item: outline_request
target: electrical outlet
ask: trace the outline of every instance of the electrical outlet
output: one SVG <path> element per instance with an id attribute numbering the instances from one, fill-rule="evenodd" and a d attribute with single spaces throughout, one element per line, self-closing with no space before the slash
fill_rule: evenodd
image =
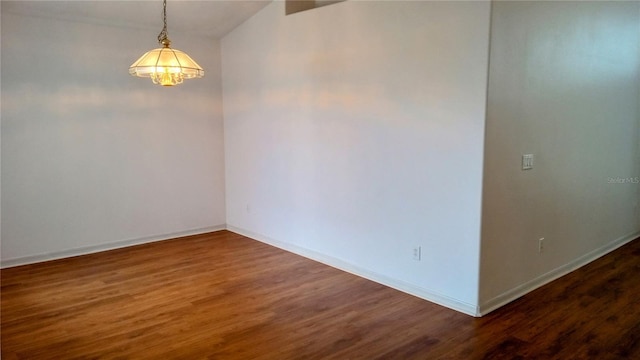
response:
<path id="1" fill-rule="evenodd" d="M 544 251 L 544 242 L 545 238 L 540 238 L 538 244 L 538 251 L 539 253 L 543 253 Z"/>
<path id="2" fill-rule="evenodd" d="M 419 246 L 413 248 L 413 260 L 418 261 L 422 260 L 421 259 L 421 247 Z"/>
<path id="3" fill-rule="evenodd" d="M 532 154 L 523 154 L 522 157 L 522 170 L 529 170 L 533 168 L 534 155 Z"/>

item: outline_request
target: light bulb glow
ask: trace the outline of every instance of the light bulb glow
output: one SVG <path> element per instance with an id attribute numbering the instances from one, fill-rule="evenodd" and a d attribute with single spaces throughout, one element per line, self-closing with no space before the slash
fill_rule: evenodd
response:
<path id="1" fill-rule="evenodd" d="M 155 72 L 150 74 L 150 78 L 154 84 L 158 84 L 164 86 L 171 86 L 178 85 L 182 83 L 184 78 L 179 68 L 172 67 L 170 68 L 165 68 L 157 67 Z"/>

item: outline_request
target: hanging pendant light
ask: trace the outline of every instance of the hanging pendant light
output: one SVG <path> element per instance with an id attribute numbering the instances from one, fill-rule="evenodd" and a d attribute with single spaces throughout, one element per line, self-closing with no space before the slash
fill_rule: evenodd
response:
<path id="1" fill-rule="evenodd" d="M 158 41 L 162 46 L 162 48 L 157 48 L 146 53 L 130 66 L 129 73 L 134 76 L 151 78 L 152 82 L 163 86 L 171 86 L 181 84 L 184 79 L 199 78 L 204 77 L 204 70 L 192 59 L 185 53 L 179 50 L 170 48 L 170 43 L 167 33 L 166 0 L 163 0 L 163 16 L 164 26 L 158 37 Z"/>

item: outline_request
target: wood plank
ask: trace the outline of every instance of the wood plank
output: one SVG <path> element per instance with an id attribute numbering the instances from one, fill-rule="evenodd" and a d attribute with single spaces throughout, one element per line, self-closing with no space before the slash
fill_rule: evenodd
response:
<path id="1" fill-rule="evenodd" d="M 1 270 L 1 347 L 3 359 L 171 358 L 180 359 L 559 359 L 640 359 L 640 308 L 637 298 L 640 291 L 640 241 L 636 240 L 608 255 L 480 319 L 470 317 L 375 283 L 227 231 L 211 233 L 82 256 Z"/>

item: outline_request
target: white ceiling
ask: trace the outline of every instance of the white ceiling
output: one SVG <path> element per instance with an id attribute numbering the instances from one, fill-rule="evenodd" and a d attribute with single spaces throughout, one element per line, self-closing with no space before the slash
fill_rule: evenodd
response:
<path id="1" fill-rule="evenodd" d="M 58 19 L 146 29 L 162 30 L 162 0 L 110 1 L 10 1 L 2 0 L 0 4 L 2 12 L 33 16 L 54 18 Z M 168 31 L 169 35 L 174 31 L 210 37 L 220 38 L 249 18 L 273 0 L 167 0 L 167 11 Z"/>

